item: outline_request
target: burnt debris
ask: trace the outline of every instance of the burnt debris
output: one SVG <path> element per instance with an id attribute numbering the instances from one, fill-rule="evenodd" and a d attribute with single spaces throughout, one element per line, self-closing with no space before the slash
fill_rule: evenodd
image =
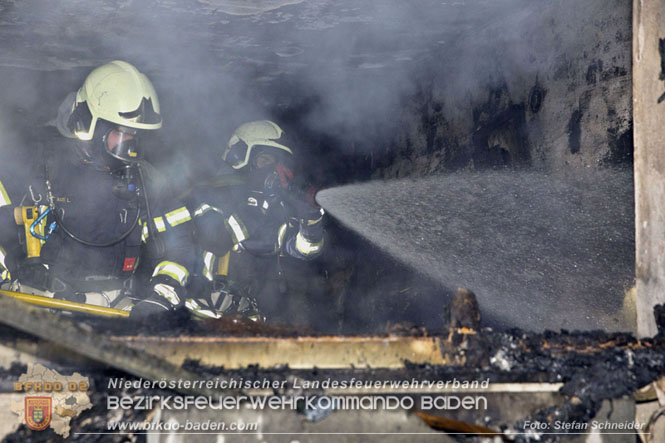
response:
<path id="1" fill-rule="evenodd" d="M 480 315 L 475 294 L 462 288 L 452 299 L 447 330 L 430 336 L 439 341 L 442 355 L 449 365 L 425 365 L 406 362 L 402 369 L 359 368 L 294 370 L 288 367 L 268 368 L 249 366 L 241 370 L 229 370 L 222 367 L 210 367 L 190 359 L 179 368 L 185 373 L 204 378 L 229 377 L 252 379 L 291 380 L 295 377 L 304 380 L 344 379 L 354 377 L 359 380 L 449 380 L 454 377 L 459 380 L 488 380 L 492 383 L 516 383 L 529 382 L 564 383 L 559 392 L 564 402 L 540 410 L 513 423 L 500 423 L 498 417 L 476 417 L 476 425 L 500 429 L 504 437 L 512 434 L 516 441 L 546 440 L 555 438 L 533 432 L 522 434 L 526 421 L 574 423 L 587 422 L 597 414 L 603 401 L 629 396 L 665 374 L 665 305 L 656 306 L 655 313 L 660 333 L 651 338 L 638 339 L 627 333 L 617 333 L 568 331 L 532 333 L 517 329 L 502 332 L 480 327 Z M 116 376 L 131 380 L 138 378 L 124 372 L 93 364 L 86 373 L 99 388 L 92 391 L 94 408 L 71 420 L 72 432 L 102 432 L 107 422 L 118 418 L 106 415 L 118 412 L 105 410 L 105 396 L 119 393 L 107 386 L 109 376 Z M 232 321 L 222 322 L 196 322 L 197 333 L 220 334 L 247 332 Z M 11 369 L 0 373 L 0 378 L 4 385 L 16 379 L 24 367 L 14 364 Z M 27 429 L 23 427 L 6 438 L 6 442 L 26 441 Z M 149 418 L 150 411 L 122 411 L 135 416 L 123 418 L 141 421 Z M 142 395 L 165 395 L 165 391 L 141 390 Z M 289 332 L 274 328 L 272 334 L 289 337 Z M 441 420 L 428 416 L 428 421 L 441 428 Z M 3 338 L 13 335 L 12 328 L 3 328 Z M 39 435 L 40 441 L 48 441 L 50 431 Z M 95 441 L 93 437 L 80 435 L 79 441 Z M 263 335 L 270 335 L 268 327 L 260 330 Z M 97 323 L 96 329 L 105 327 Z M 290 395 L 287 391 L 278 394 Z"/>

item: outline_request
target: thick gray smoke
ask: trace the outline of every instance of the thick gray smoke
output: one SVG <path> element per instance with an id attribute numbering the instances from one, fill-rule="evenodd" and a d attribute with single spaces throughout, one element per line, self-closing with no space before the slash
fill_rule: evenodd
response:
<path id="1" fill-rule="evenodd" d="M 334 217 L 399 260 L 450 288 L 465 287 L 476 293 L 484 316 L 493 324 L 522 327 L 535 330 L 582 329 L 630 330 L 631 326 L 621 311 L 624 291 L 634 284 L 634 239 L 632 175 L 629 171 L 588 172 L 584 177 L 551 176 L 527 172 L 458 173 L 421 179 L 378 182 L 340 187 L 321 191 L 316 198 Z"/>
<path id="2" fill-rule="evenodd" d="M 0 1 L 0 77 L 4 86 L 0 92 L 0 179 L 21 175 L 21 168 L 32 154 L 34 130 L 53 120 L 62 98 L 80 86 L 88 71 L 113 59 L 129 60 L 152 79 L 160 98 L 164 127 L 150 138 L 148 157 L 174 186 L 185 187 L 204 172 L 215 172 L 220 151 L 235 126 L 248 120 L 274 118 L 292 135 L 313 143 L 295 147 L 310 170 L 333 170 L 327 182 L 346 183 L 359 167 L 347 160 L 385 152 L 388 164 L 364 163 L 371 169 L 406 163 L 405 173 L 419 174 L 449 168 L 450 152 L 461 154 L 461 166 L 474 165 L 465 154 L 474 149 L 472 138 L 480 121 L 488 121 L 511 104 L 521 104 L 534 167 L 552 170 L 569 166 L 596 166 L 601 162 L 609 131 L 602 118 L 622 121 L 612 129 L 618 134 L 628 133 L 630 112 L 629 76 L 621 69 L 630 64 L 630 7 L 623 0 L 461 0 L 257 0 L 245 2 L 234 0 L 70 0 L 46 7 L 39 2 Z M 570 222 L 564 214 L 571 201 L 536 175 L 489 175 L 460 180 L 446 177 L 445 202 L 423 194 L 423 216 L 436 215 L 436 208 L 464 207 L 462 196 L 481 194 L 482 182 L 495 191 L 496 223 L 484 222 L 484 212 L 472 212 L 474 219 L 455 218 L 455 212 L 440 212 L 439 235 L 465 251 L 457 241 L 466 240 L 474 258 L 480 258 L 486 241 L 496 252 L 517 223 L 547 213 L 554 222 Z M 513 289 L 509 275 L 493 282 L 492 271 L 501 265 L 491 252 L 487 264 L 459 259 L 459 267 L 441 267 L 446 285 L 468 285 L 481 295 L 497 288 Z M 625 176 L 598 188 L 572 186 L 571 196 L 592 201 L 581 221 L 600 218 L 617 194 L 626 197 L 632 186 Z M 548 252 L 566 258 L 553 244 L 534 243 L 537 254 L 520 242 L 506 269 L 531 269 L 520 261 L 518 253 L 549 264 Z M 368 204 L 363 201 L 344 210 L 346 189 L 320 194 L 336 196 L 330 210 L 346 223 L 345 211 Z M 518 209 L 517 197 L 501 210 L 498 202 L 507 198 L 499 190 L 514 183 L 519 197 L 533 203 L 535 209 Z M 565 283 L 568 274 L 578 275 L 582 268 L 549 267 L 548 278 Z M 373 225 L 358 212 L 348 220 L 363 220 L 360 233 L 390 229 L 390 224 Z M 540 305 L 555 307 L 552 289 L 532 296 Z M 457 268 L 470 272 L 469 263 L 479 265 L 476 278 L 457 279 Z M 624 258 L 633 251 L 629 240 L 623 235 L 617 248 Z M 625 275 L 632 266 L 611 267 L 599 275 Z M 548 88 L 530 101 L 529 92 L 536 82 Z M 577 131 L 570 131 L 569 115 L 579 108 Z M 467 223 L 483 240 L 460 236 Z M 602 288 L 601 277 L 590 274 L 591 287 Z M 579 134 L 577 151 L 568 145 L 573 133 Z M 385 175 L 404 176 L 398 166 Z M 524 194 L 534 179 L 536 194 Z M 554 205 L 538 210 L 551 197 Z M 608 79 L 600 88 L 601 71 Z M 475 193 L 465 194 L 465 182 Z M 445 258 L 456 263 L 459 254 Z M 419 260 L 435 262 L 426 254 Z M 583 254 L 593 255 L 591 244 Z M 491 188 L 493 178 L 501 187 Z M 382 183 L 365 189 L 381 189 Z M 413 217 L 405 213 L 405 225 Z M 417 244 L 409 241 L 404 250 Z"/>
<path id="3" fill-rule="evenodd" d="M 258 0 L 246 3 L 233 0 L 121 0 L 98 2 L 71 0 L 49 8 L 33 2 L 0 1 L 0 66 L 20 72 L 20 78 L 5 79 L 0 106 L 8 112 L 21 105 L 43 123 L 53 118 L 57 106 L 67 93 L 78 87 L 89 70 L 113 59 L 129 60 L 152 78 L 162 102 L 165 121 L 153 157 L 167 157 L 176 177 L 176 166 L 209 167 L 209 160 L 227 140 L 233 128 L 248 119 L 276 118 L 294 134 L 309 132 L 330 143 L 317 149 L 333 158 L 341 154 L 360 155 L 384 149 L 407 121 L 419 121 L 424 110 L 407 107 L 413 95 L 428 94 L 439 104 L 456 137 L 464 142 L 474 128 L 470 108 L 487 98 L 489 86 L 506 82 L 515 102 L 524 100 L 537 74 L 544 83 L 572 68 L 570 81 L 583 80 L 588 64 L 596 57 L 597 19 L 614 27 L 630 14 L 596 13 L 620 8 L 621 0 L 559 1 L 497 0 L 440 1 L 436 0 L 337 0 Z M 568 82 L 559 82 L 544 105 L 551 114 L 557 113 L 559 97 L 567 96 Z M 567 127 L 555 127 L 538 146 L 557 142 Z M 420 132 L 427 132 L 437 122 L 424 122 Z M 577 98 L 560 102 L 567 109 Z M 628 30 L 615 38 L 624 41 Z M 618 58 L 611 50 L 605 58 Z"/>
<path id="4" fill-rule="evenodd" d="M 182 0 L 123 0 L 100 2 L 72 0 L 48 9 L 30 2 L 0 2 L 0 35 L 4 44 L 0 54 L 0 65 L 22 71 L 20 80 L 31 97 L 3 93 L 2 108 L 39 103 L 41 112 L 51 111 L 51 117 L 39 116 L 42 123 L 52 119 L 61 100 L 69 91 L 78 87 L 89 70 L 112 59 L 126 59 L 150 76 L 157 88 L 166 122 L 160 134 L 160 152 L 152 157 L 174 157 L 186 166 L 193 161 L 200 167 L 207 167 L 209 158 L 227 140 L 233 128 L 248 119 L 278 118 L 296 134 L 301 130 L 313 131 L 336 140 L 336 148 L 348 153 L 386 141 L 402 115 L 404 99 L 414 93 L 423 71 L 460 71 L 460 60 L 444 55 L 459 42 L 464 40 L 475 24 L 483 25 L 496 16 L 511 18 L 507 11 L 523 3 L 519 0 L 448 2 L 430 0 L 398 1 L 260 0 L 245 4 L 229 0 L 201 0 L 194 3 Z M 478 78 L 484 78 L 486 73 L 476 73 Z M 457 82 L 469 76 L 457 76 Z"/>

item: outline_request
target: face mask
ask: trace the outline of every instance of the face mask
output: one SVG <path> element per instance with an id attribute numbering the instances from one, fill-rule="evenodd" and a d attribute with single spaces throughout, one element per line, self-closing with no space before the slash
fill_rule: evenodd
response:
<path id="1" fill-rule="evenodd" d="M 289 185 L 294 176 L 292 171 L 280 163 L 274 163 L 261 168 L 251 169 L 249 177 L 249 183 L 251 190 L 264 193 L 267 197 L 275 195 L 281 190 L 289 189 Z"/>
<path id="2" fill-rule="evenodd" d="M 248 184 L 251 191 L 260 192 L 267 196 L 273 196 L 282 188 L 279 176 L 274 165 L 272 165 L 257 169 L 253 169 L 250 171 Z"/>
<path id="3" fill-rule="evenodd" d="M 103 137 L 103 147 L 110 156 L 125 163 L 133 163 L 138 162 L 141 158 L 138 141 L 138 136 L 136 130 L 129 128 L 118 126 L 108 130 Z"/>
<path id="4" fill-rule="evenodd" d="M 137 131 L 132 128 L 128 128 L 120 126 L 104 121 L 100 121 L 97 126 L 95 137 L 91 141 L 76 140 L 74 147 L 75 152 L 82 163 L 89 165 L 101 171 L 112 172 L 125 166 L 125 165 L 138 163 L 142 159 Z"/>

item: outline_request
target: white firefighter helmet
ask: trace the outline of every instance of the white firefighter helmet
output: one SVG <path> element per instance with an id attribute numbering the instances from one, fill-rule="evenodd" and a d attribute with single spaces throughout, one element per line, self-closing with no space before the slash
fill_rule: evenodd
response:
<path id="1" fill-rule="evenodd" d="M 138 129 L 155 130 L 162 126 L 158 97 L 154 88 L 147 76 L 140 72 L 132 65 L 126 62 L 116 60 L 95 69 L 87 76 L 82 87 L 77 92 L 72 113 L 68 122 L 68 127 L 79 140 L 92 140 L 97 124 L 100 119 L 125 127 Z"/>
<path id="2" fill-rule="evenodd" d="M 240 169 L 246 166 L 250 162 L 253 152 L 270 150 L 276 153 L 288 153 L 289 157 L 293 155 L 292 149 L 281 143 L 284 132 L 276 123 L 268 120 L 259 120 L 241 124 L 233 133 L 223 154 L 223 160 L 230 164 L 234 169 Z"/>

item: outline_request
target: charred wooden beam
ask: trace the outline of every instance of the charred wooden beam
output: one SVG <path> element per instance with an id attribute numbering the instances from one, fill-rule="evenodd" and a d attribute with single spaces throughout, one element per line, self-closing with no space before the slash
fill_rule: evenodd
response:
<path id="1" fill-rule="evenodd" d="M 33 307 L 25 303 L 6 298 L 0 298 L 0 323 L 37 337 L 60 347 L 75 355 L 81 355 L 139 377 L 154 380 L 163 378 L 168 379 L 181 379 L 185 380 L 194 379 L 194 376 L 180 367 L 130 347 L 123 343 L 109 340 L 105 334 L 94 331 L 90 326 L 84 323 L 75 323 L 63 316 L 38 308 Z"/>
<path id="2" fill-rule="evenodd" d="M 403 368 L 406 362 L 434 365 L 447 365 L 451 362 L 442 351 L 440 337 L 359 337 L 337 336 L 309 337 L 146 337 L 142 336 L 124 337 L 115 336 L 111 340 L 164 359 L 174 365 L 181 365 L 187 360 L 195 360 L 205 365 L 214 366 L 222 366 L 226 369 L 240 369 L 252 365 L 257 365 L 261 368 L 289 367 L 295 369 L 324 368 L 328 369 L 361 367 L 380 368 Z"/>

